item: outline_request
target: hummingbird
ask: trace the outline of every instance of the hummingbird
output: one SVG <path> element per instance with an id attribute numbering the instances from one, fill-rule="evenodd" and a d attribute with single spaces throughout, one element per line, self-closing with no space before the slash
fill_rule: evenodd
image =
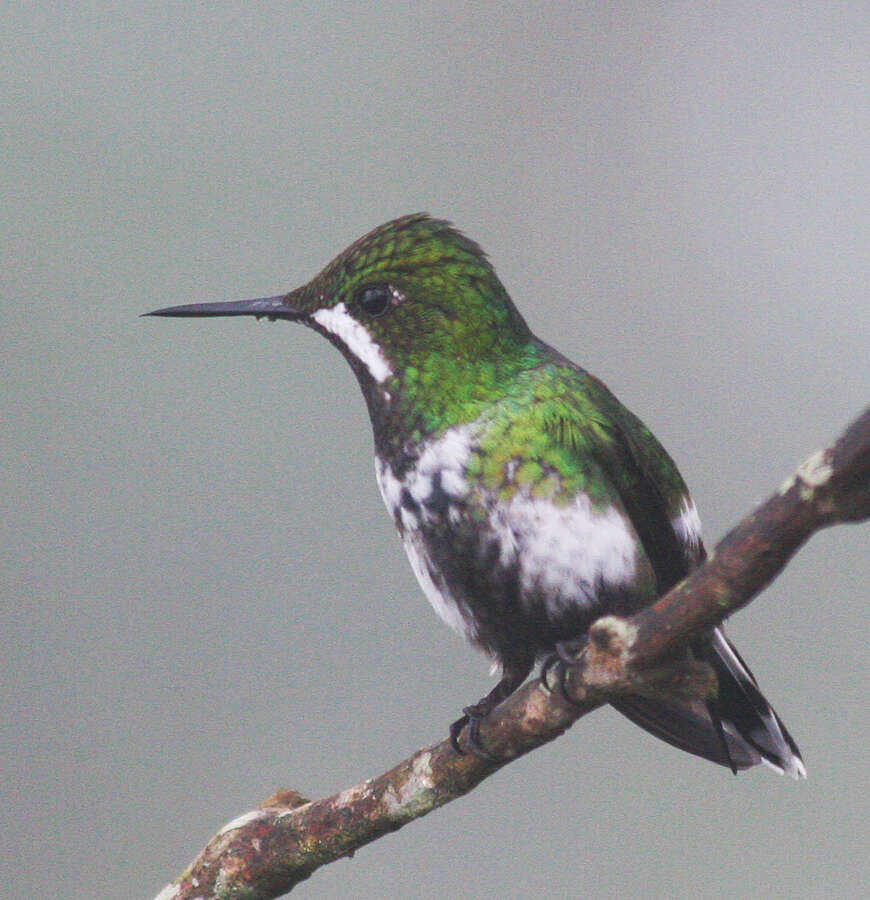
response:
<path id="1" fill-rule="evenodd" d="M 496 686 L 450 726 L 454 747 L 467 724 L 474 749 L 480 721 L 527 679 L 537 662 L 581 645 L 591 623 L 602 615 L 629 616 L 652 603 L 705 560 L 699 515 L 676 465 L 648 428 L 595 377 L 534 335 L 480 247 L 448 222 L 421 213 L 394 219 L 355 241 L 307 284 L 284 295 L 241 301 L 197 303 L 160 309 L 145 315 L 175 317 L 249 316 L 302 323 L 320 333 L 344 355 L 361 387 L 373 428 L 376 480 L 423 593 L 444 622 L 494 659 L 502 674 Z M 617 710 L 654 735 L 680 749 L 738 771 L 762 763 L 798 778 L 806 775 L 798 747 L 720 626 L 697 635 L 685 653 L 712 666 L 719 686 L 710 700 L 665 700 L 631 695 L 611 702 Z"/>

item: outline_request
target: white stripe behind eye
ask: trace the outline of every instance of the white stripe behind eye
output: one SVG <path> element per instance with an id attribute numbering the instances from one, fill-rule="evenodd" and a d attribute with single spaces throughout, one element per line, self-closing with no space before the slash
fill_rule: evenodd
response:
<path id="1" fill-rule="evenodd" d="M 342 302 L 333 307 L 320 309 L 312 314 L 312 319 L 328 332 L 339 338 L 349 351 L 365 365 L 375 381 L 381 383 L 394 373 L 378 345 L 372 338 L 368 330 L 347 311 L 346 305 Z"/>

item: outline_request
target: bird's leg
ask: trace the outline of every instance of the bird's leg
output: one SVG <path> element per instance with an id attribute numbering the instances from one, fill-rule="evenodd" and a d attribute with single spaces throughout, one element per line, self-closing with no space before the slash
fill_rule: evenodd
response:
<path id="1" fill-rule="evenodd" d="M 496 707 L 509 696 L 526 680 L 535 662 L 533 658 L 514 664 L 504 664 L 502 678 L 494 688 L 483 698 L 474 704 L 463 708 L 463 716 L 450 725 L 450 740 L 455 750 L 461 754 L 465 752 L 459 744 L 459 737 L 464 727 L 469 726 L 467 742 L 469 750 L 475 755 L 487 762 L 499 762 L 482 745 L 480 738 L 480 723 Z"/>

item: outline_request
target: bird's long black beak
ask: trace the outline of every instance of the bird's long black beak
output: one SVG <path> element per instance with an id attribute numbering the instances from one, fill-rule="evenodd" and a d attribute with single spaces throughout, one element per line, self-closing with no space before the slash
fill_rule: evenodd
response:
<path id="1" fill-rule="evenodd" d="M 272 320 L 277 319 L 299 319 L 304 315 L 287 302 L 291 295 L 280 296 L 239 301 L 203 303 L 190 304 L 159 309 L 141 315 L 148 316 L 183 317 L 254 316 L 258 318 L 267 317 Z"/>

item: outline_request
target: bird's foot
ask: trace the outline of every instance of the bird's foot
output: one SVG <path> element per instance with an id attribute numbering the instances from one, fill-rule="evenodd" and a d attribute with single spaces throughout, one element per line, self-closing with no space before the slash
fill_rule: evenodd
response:
<path id="1" fill-rule="evenodd" d="M 495 704 L 488 704 L 485 699 L 478 703 L 463 708 L 463 715 L 450 725 L 450 741 L 457 753 L 463 755 L 466 751 L 460 744 L 459 737 L 467 724 L 468 732 L 466 741 L 467 749 L 481 760 L 490 763 L 498 763 L 498 759 L 488 752 L 482 743 L 480 735 L 480 723 L 489 713 Z"/>
<path id="2" fill-rule="evenodd" d="M 555 684 L 562 698 L 573 705 L 579 706 L 569 693 L 567 686 L 567 678 L 569 667 L 576 665 L 582 653 L 585 642 L 569 641 L 556 642 L 555 651 L 543 660 L 540 672 L 540 679 L 546 689 L 552 692 L 553 688 L 550 684 L 550 672 L 554 674 Z"/>
<path id="3" fill-rule="evenodd" d="M 488 763 L 497 763 L 501 761 L 486 750 L 482 743 L 480 733 L 480 724 L 498 705 L 512 694 L 524 681 L 533 667 L 534 659 L 533 655 L 528 658 L 524 657 L 506 662 L 502 661 L 503 671 L 501 680 L 487 695 L 476 703 L 463 709 L 463 716 L 450 726 L 450 742 L 459 755 L 465 752 L 459 741 L 461 731 L 468 725 L 466 741 L 467 747 L 475 756 Z"/>

